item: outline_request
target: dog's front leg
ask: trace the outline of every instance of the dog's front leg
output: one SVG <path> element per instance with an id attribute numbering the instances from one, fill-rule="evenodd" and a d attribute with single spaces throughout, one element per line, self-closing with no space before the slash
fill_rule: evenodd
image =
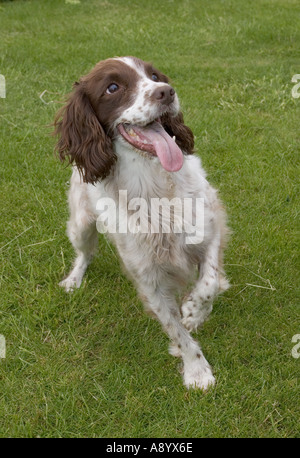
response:
<path id="1" fill-rule="evenodd" d="M 96 217 L 89 208 L 89 204 L 87 192 L 87 185 L 82 182 L 78 172 L 74 169 L 71 179 L 70 185 L 69 198 L 70 218 L 68 222 L 68 235 L 77 255 L 72 269 L 67 277 L 60 282 L 60 286 L 64 288 L 68 292 L 80 287 L 84 274 L 95 252 L 98 245 L 98 235 L 96 227 Z"/>
<path id="2" fill-rule="evenodd" d="M 170 348 L 170 353 L 175 356 L 180 356 L 183 361 L 183 374 L 184 384 L 189 388 L 199 388 L 205 391 L 211 385 L 213 385 L 215 381 L 209 364 L 205 358 L 197 342 L 193 339 L 188 331 L 181 322 L 181 318 L 175 298 L 169 293 L 158 288 L 153 289 L 149 288 L 143 288 L 141 294 L 147 307 L 157 318 L 161 323 L 164 329 L 172 341 Z"/>
<path id="3" fill-rule="evenodd" d="M 200 266 L 200 272 L 198 281 L 196 283 L 194 288 L 189 296 L 184 301 L 181 308 L 182 318 L 182 322 L 189 331 L 195 330 L 205 322 L 212 310 L 213 301 L 217 294 L 228 289 L 229 284 L 224 275 L 221 263 L 222 257 L 222 253 L 220 253 L 222 246 L 219 233 L 217 233 L 211 242 L 206 251 L 205 257 Z"/>

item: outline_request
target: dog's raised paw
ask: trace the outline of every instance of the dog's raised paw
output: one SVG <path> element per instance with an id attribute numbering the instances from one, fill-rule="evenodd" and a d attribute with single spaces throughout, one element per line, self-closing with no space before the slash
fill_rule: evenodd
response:
<path id="1" fill-rule="evenodd" d="M 211 303 L 203 303 L 200 298 L 196 301 L 192 296 L 189 296 L 186 301 L 182 305 L 181 310 L 182 318 L 181 322 L 185 327 L 188 331 L 194 331 L 198 329 L 205 322 L 209 315 L 212 309 Z"/>

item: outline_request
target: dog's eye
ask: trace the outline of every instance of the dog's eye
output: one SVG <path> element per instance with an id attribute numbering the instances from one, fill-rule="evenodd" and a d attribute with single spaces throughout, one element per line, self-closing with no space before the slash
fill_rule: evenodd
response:
<path id="1" fill-rule="evenodd" d="M 152 73 L 151 78 L 153 81 L 158 82 L 159 80 L 159 78 L 157 74 L 156 73 Z"/>
<path id="2" fill-rule="evenodd" d="M 111 84 L 110 84 L 106 90 L 106 93 L 109 94 L 116 93 L 114 92 L 118 91 L 119 87 L 117 84 L 113 83 Z"/>

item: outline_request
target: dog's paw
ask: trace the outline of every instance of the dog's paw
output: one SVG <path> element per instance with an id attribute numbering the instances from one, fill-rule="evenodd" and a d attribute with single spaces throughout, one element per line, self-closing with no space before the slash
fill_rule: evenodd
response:
<path id="1" fill-rule="evenodd" d="M 189 297 L 184 301 L 181 308 L 182 320 L 183 325 L 190 331 L 196 330 L 199 327 L 206 321 L 212 310 L 212 304 L 213 300 L 218 293 L 219 287 L 218 281 L 214 278 L 208 278 L 204 277 L 201 281 L 193 291 Z"/>
<path id="2" fill-rule="evenodd" d="M 77 284 L 77 281 L 75 277 L 67 277 L 66 279 L 62 280 L 59 284 L 60 287 L 64 288 L 66 292 L 71 292 L 75 290 L 75 289 L 79 287 Z"/>
<path id="3" fill-rule="evenodd" d="M 200 359 L 191 363 L 184 365 L 184 372 L 183 377 L 185 386 L 189 389 L 199 389 L 203 391 L 207 390 L 215 384 L 215 379 L 213 375 L 210 367 L 208 363 L 203 355 L 201 355 Z"/>
<path id="4" fill-rule="evenodd" d="M 199 298 L 195 299 L 190 295 L 184 303 L 183 302 L 181 309 L 182 319 L 181 321 L 187 330 L 192 331 L 197 330 L 207 319 L 212 310 L 212 306 L 211 302 L 204 302 Z"/>

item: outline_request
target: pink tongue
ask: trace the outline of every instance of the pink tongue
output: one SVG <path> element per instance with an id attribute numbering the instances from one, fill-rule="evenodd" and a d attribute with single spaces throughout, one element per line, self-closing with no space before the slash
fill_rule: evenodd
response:
<path id="1" fill-rule="evenodd" d="M 183 164 L 183 156 L 182 152 L 173 139 L 169 136 L 160 123 L 154 121 L 152 124 L 144 128 L 140 128 L 136 129 L 136 126 L 134 126 L 135 130 L 141 129 L 142 134 L 151 142 L 160 161 L 162 166 L 168 171 L 173 172 L 180 170 Z"/>

